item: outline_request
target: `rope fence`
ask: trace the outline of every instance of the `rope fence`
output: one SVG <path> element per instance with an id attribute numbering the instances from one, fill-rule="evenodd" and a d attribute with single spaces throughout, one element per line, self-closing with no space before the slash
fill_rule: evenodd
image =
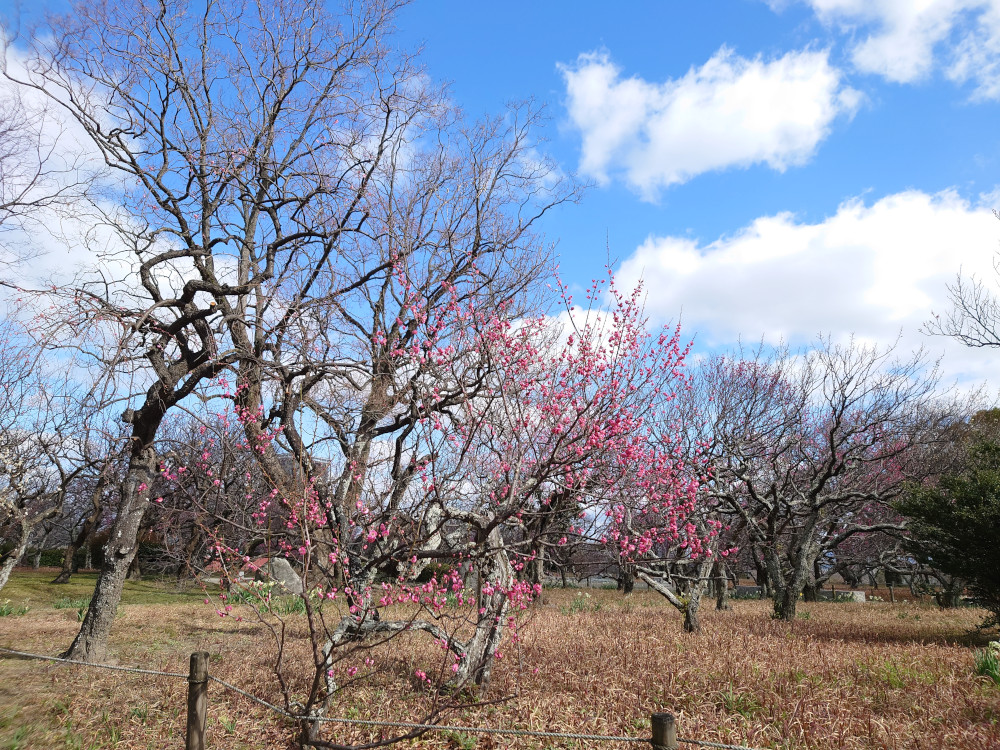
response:
<path id="1" fill-rule="evenodd" d="M 276 705 L 210 674 L 208 670 L 209 653 L 205 652 L 191 653 L 189 673 L 170 672 L 87 662 L 26 652 L 0 647 L 0 653 L 18 657 L 128 673 L 186 679 L 189 683 L 186 743 L 185 750 L 206 750 L 207 686 L 209 682 L 214 682 L 288 719 L 312 724 L 329 723 L 375 727 L 387 727 L 411 730 L 460 732 L 470 734 L 477 734 L 602 742 L 638 743 L 652 746 L 653 750 L 678 750 L 680 744 L 724 750 L 760 750 L 752 747 L 678 737 L 675 717 L 668 713 L 655 713 L 651 715 L 652 738 L 642 738 L 625 736 L 478 727 L 442 724 L 425 724 L 408 722 L 358 719 L 342 717 L 306 716 L 291 713 Z"/>

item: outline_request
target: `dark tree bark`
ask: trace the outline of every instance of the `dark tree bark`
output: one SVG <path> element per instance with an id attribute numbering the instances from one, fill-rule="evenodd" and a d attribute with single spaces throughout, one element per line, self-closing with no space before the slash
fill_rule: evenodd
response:
<path id="1" fill-rule="evenodd" d="M 633 593 L 635 582 L 635 575 L 624 566 L 619 567 L 617 582 L 617 589 L 627 595 Z"/>
<path id="2" fill-rule="evenodd" d="M 137 545 L 136 553 L 131 562 L 128 571 L 126 579 L 132 581 L 141 581 L 143 578 L 138 551 L 138 547 Z"/>

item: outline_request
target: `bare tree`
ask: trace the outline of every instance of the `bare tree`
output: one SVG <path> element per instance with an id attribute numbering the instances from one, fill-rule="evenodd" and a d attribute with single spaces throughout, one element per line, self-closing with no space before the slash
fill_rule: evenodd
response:
<path id="1" fill-rule="evenodd" d="M 18 88 L 0 88 L 0 228 L 7 232 L 39 225 L 44 211 L 50 218 L 54 212 L 85 199 L 97 176 L 97 172 L 66 135 L 64 126 L 52 117 L 51 108 L 29 101 Z M 17 260 L 16 256 L 2 258 L 6 262 Z M 9 252 L 11 236 L 7 234 Z"/>
<path id="2" fill-rule="evenodd" d="M 63 514 L 66 521 L 68 538 L 63 553 L 62 568 L 52 583 L 68 583 L 75 570 L 75 558 L 80 549 L 91 544 L 92 537 L 100 528 L 103 521 L 113 515 L 118 505 L 117 494 L 120 489 L 124 466 L 122 452 L 125 444 L 120 431 L 112 435 L 92 430 L 88 440 L 79 446 L 88 469 L 70 488 Z M 98 416 L 92 412 L 92 418 Z"/>
<path id="3" fill-rule="evenodd" d="M 794 619 L 797 600 L 813 576 L 816 561 L 850 537 L 903 527 L 893 513 L 880 513 L 901 491 L 905 482 L 920 478 L 932 469 L 924 461 L 928 447 L 940 438 L 943 412 L 934 408 L 936 377 L 919 353 L 904 361 L 893 360 L 893 348 L 881 349 L 852 342 L 841 346 L 822 339 L 816 349 L 794 357 L 788 350 L 742 352 L 709 360 L 699 374 L 712 398 L 706 405 L 708 444 L 714 475 L 709 490 L 744 526 L 750 544 L 762 553 L 777 618 Z"/>
<path id="4" fill-rule="evenodd" d="M 1000 300 L 982 279 L 966 276 L 959 272 L 954 282 L 946 286 L 951 307 L 943 316 L 936 314 L 924 324 L 923 329 L 926 334 L 952 337 L 969 347 L 979 348 L 1000 346 Z M 994 271 L 1000 275 L 1000 257 L 994 259 Z M 1000 214 L 993 212 L 999 219 Z"/>
<path id="5" fill-rule="evenodd" d="M 74 401 L 75 390 L 67 379 L 55 376 L 47 363 L 40 356 L 40 351 L 18 327 L 8 319 L 0 323 L 0 486 L 0 530 L 6 549 L 0 556 L 0 589 L 6 584 L 13 569 L 22 559 L 33 536 L 55 520 L 62 511 L 66 493 L 88 467 L 77 440 L 85 439 L 84 413 Z"/>
<path id="6" fill-rule="evenodd" d="M 362 197 L 387 140 L 399 133 L 401 114 L 423 109 L 427 98 L 407 64 L 389 61 L 381 42 L 393 6 L 377 2 L 359 5 L 340 20 L 307 3 L 209 3 L 203 9 L 169 4 L 108 7 L 84 2 L 33 39 L 24 77 L 14 81 L 26 91 L 39 92 L 75 121 L 121 182 L 113 201 L 90 206 L 111 239 L 99 269 L 62 291 L 63 335 L 87 329 L 75 343 L 109 372 L 110 392 L 129 399 L 122 419 L 131 426 L 129 466 L 94 599 L 70 654 L 79 659 L 101 659 L 156 475 L 155 434 L 168 411 L 237 361 L 233 345 L 254 348 L 247 336 L 255 319 L 280 319 L 289 300 L 308 297 L 317 278 L 326 272 L 343 239 L 366 220 Z"/>
<path id="7" fill-rule="evenodd" d="M 170 3 L 128 4 L 113 9 L 84 2 L 33 40 L 24 76 L 7 75 L 26 91 L 40 93 L 73 119 L 119 179 L 117 192 L 90 206 L 106 249 L 99 252 L 103 267 L 54 293 L 61 299 L 60 338 L 76 332 L 73 345 L 108 372 L 103 391 L 119 401 L 130 430 L 129 465 L 92 605 L 69 654 L 81 659 L 101 659 L 143 518 L 148 514 L 159 463 L 156 437 L 166 414 L 226 374 L 235 386 L 215 390 L 257 418 L 244 421 L 248 441 L 255 445 L 276 419 L 287 430 L 283 438 L 310 480 L 320 475 L 312 455 L 324 456 L 297 436 L 294 415 L 339 393 L 365 394 L 366 363 L 353 356 L 384 334 L 394 345 L 412 346 L 424 323 L 407 306 L 416 292 L 401 285 L 401 273 L 427 294 L 428 308 L 449 303 L 453 289 L 468 286 L 482 305 L 500 304 L 523 294 L 545 266 L 533 223 L 549 207 L 575 195 L 534 152 L 528 134 L 537 117 L 529 112 L 466 127 L 420 70 L 385 44 L 397 3 L 374 0 L 352 4 L 338 17 L 309 2 L 208 2 L 202 9 Z M 387 377 L 375 369 L 361 430 L 399 414 Z M 269 453 L 261 458 L 278 483 L 288 471 Z M 347 451 L 363 458 L 371 439 L 360 434 Z"/>

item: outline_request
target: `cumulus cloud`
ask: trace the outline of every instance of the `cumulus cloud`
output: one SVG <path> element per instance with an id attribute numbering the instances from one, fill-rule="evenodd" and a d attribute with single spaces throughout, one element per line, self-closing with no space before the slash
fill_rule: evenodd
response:
<path id="1" fill-rule="evenodd" d="M 910 83 L 924 79 L 940 66 L 949 78 L 958 82 L 972 81 L 975 85 L 974 98 L 1000 99 L 1000 0 L 830 0 L 802 0 L 811 6 L 821 20 L 852 35 L 851 58 L 859 71 L 880 75 L 893 82 Z M 787 3 L 772 0 L 771 5 L 776 8 Z"/>
<path id="2" fill-rule="evenodd" d="M 660 188 L 684 182 L 703 172 L 762 163 L 780 171 L 807 162 L 830 130 L 835 117 L 855 112 L 861 95 L 843 83 L 841 73 L 830 64 L 827 51 L 795 51 L 773 60 L 743 58 L 724 46 L 701 67 L 692 67 L 683 77 L 653 83 L 637 77 L 624 78 L 622 69 L 604 52 L 582 54 L 573 65 L 560 66 L 566 83 L 568 118 L 582 136 L 581 171 L 603 183 L 619 174 L 646 199 L 653 199 Z"/>
<path id="3" fill-rule="evenodd" d="M 993 262 L 1000 226 L 987 206 L 996 196 L 984 197 L 980 204 L 969 203 L 952 190 L 935 194 L 907 191 L 882 198 L 868 206 L 861 198 L 843 203 L 833 216 L 814 224 L 800 222 L 789 212 L 760 218 L 738 232 L 706 244 L 682 237 L 650 237 L 623 263 L 618 276 L 624 286 L 633 286 L 642 278 L 648 291 L 647 310 L 658 321 L 676 317 L 682 311 L 685 331 L 698 334 L 699 343 L 710 347 L 727 346 L 740 338 L 805 344 L 823 332 L 844 340 L 852 334 L 866 342 L 893 343 L 901 333 L 904 350 L 924 346 L 938 354 L 946 351 L 945 372 L 971 380 L 982 380 L 995 371 L 1000 356 L 986 350 L 971 351 L 945 339 L 924 337 L 918 330 L 934 311 L 943 312 L 948 308 L 946 287 L 959 271 L 986 279 L 995 279 Z"/>

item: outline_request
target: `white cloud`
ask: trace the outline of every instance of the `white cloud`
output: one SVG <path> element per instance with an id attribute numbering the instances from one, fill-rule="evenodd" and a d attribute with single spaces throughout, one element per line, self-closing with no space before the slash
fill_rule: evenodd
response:
<path id="1" fill-rule="evenodd" d="M 918 330 L 934 311 L 948 310 L 946 286 L 959 271 L 993 280 L 993 257 L 998 248 L 1000 225 L 988 208 L 989 196 L 976 206 L 949 190 L 934 195 L 908 190 L 884 198 L 869 206 L 859 199 L 846 202 L 832 216 L 817 224 L 800 223 L 789 213 L 759 218 L 736 234 L 704 245 L 683 237 L 650 237 L 621 265 L 619 283 L 628 288 L 643 277 L 647 291 L 647 312 L 659 321 L 676 317 L 682 310 L 685 333 L 698 333 L 699 344 L 714 347 L 729 345 L 740 337 L 752 341 L 763 337 L 772 344 L 784 339 L 795 345 L 807 343 L 823 332 L 842 340 L 853 334 L 861 341 L 891 343 L 901 334 L 903 350 L 924 346 L 936 353 L 947 353 L 943 365 L 949 376 L 981 381 L 996 373 L 1000 352 L 966 349 L 948 339 L 924 337 Z"/>
<path id="2" fill-rule="evenodd" d="M 85 267 L 94 266 L 100 258 L 98 250 L 116 246 L 100 212 L 116 212 L 115 198 L 127 183 L 122 175 L 108 170 L 104 157 L 95 147 L 82 126 L 52 99 L 35 88 L 17 83 L 33 79 L 31 54 L 4 38 L 5 31 L 0 27 L 0 61 L 5 75 L 0 76 L 0 165 L 0 271 L 6 280 L 32 287 L 52 281 L 64 282 Z M 99 102 L 99 92 L 92 90 L 86 94 Z"/>
<path id="3" fill-rule="evenodd" d="M 806 163 L 829 132 L 835 117 L 855 112 L 861 95 L 842 84 L 840 71 L 830 65 L 827 51 L 795 51 L 773 60 L 742 58 L 724 46 L 700 68 L 691 68 L 684 76 L 661 83 L 622 77 L 622 70 L 604 53 L 582 54 L 574 65 L 560 66 L 567 86 L 567 106 L 571 122 L 582 133 L 581 171 L 603 183 L 619 172 L 646 199 L 653 199 L 659 189 L 708 171 L 763 163 L 777 170 Z"/>
<path id="4" fill-rule="evenodd" d="M 949 78 L 958 82 L 974 81 L 974 98 L 1000 98 L 1000 82 L 996 79 L 1000 71 L 1000 0 L 805 0 L 824 23 L 835 26 L 852 35 L 851 56 L 855 67 L 862 72 L 877 74 L 897 83 L 912 83 L 926 78 L 938 67 L 942 67 Z M 772 8 L 785 4 L 772 0 Z"/>

